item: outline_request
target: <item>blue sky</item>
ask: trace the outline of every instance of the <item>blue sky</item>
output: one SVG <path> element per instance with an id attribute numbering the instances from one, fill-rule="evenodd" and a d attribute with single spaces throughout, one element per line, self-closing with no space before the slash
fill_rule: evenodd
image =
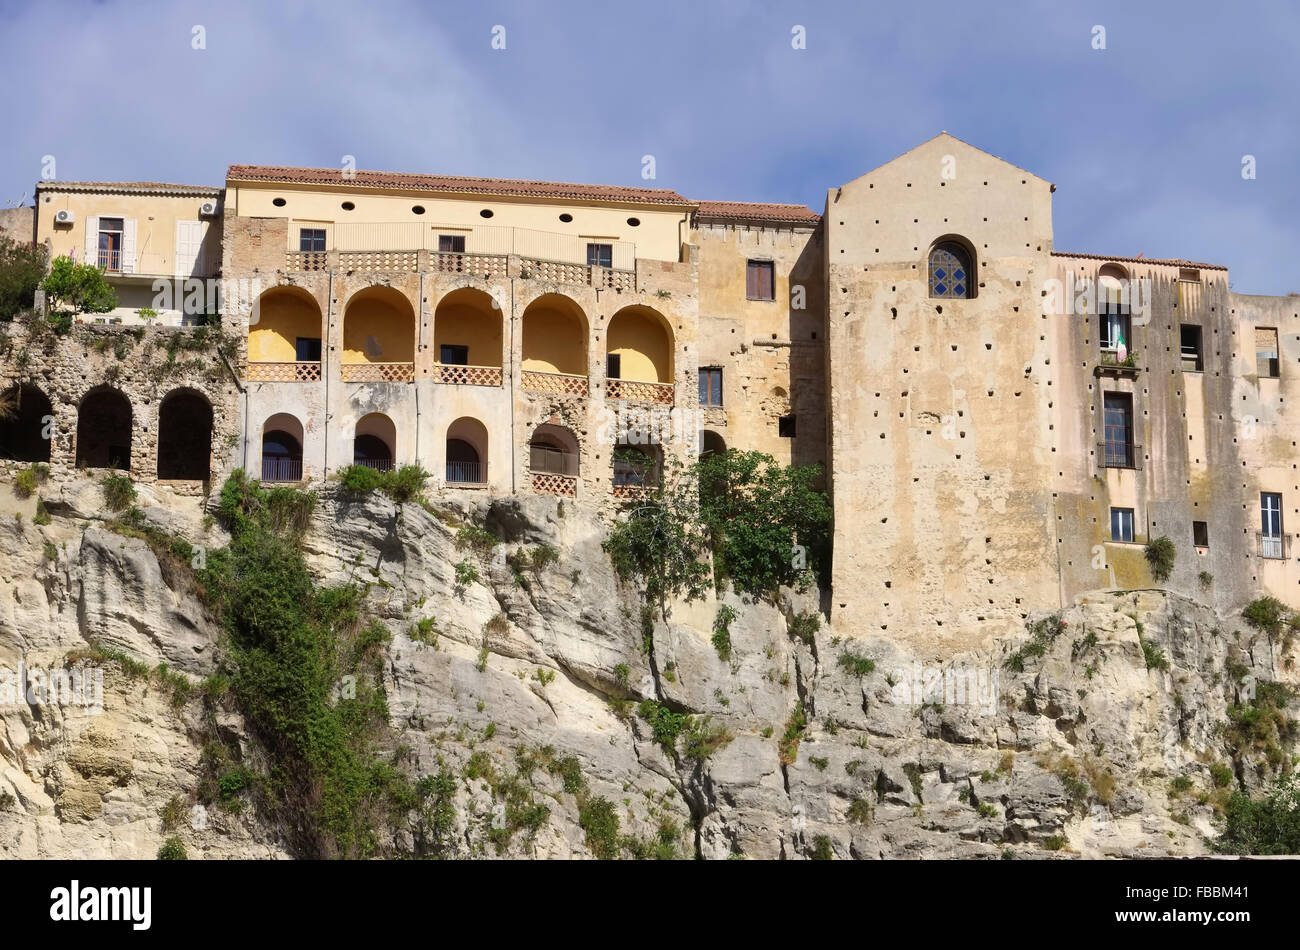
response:
<path id="1" fill-rule="evenodd" d="M 1233 289 L 1253 293 L 1300 292 L 1300 147 L 1300 6 L 1275 3 L 1156 2 L 826 3 L 657 0 L 651 3 L 584 2 L 474 3 L 423 2 L 27 3 L 0 0 L 10 92 L 0 109 L 6 136 L 0 155 L 0 206 L 30 195 L 49 154 L 61 179 L 154 180 L 220 185 L 229 163 L 337 166 L 350 154 L 362 168 L 641 185 L 641 156 L 655 155 L 658 184 L 694 198 L 801 202 L 821 211 L 826 190 L 858 176 L 944 129 L 1055 183 L 1055 246 L 1061 250 L 1201 260 L 1230 266 Z M 791 28 L 806 27 L 807 49 L 791 49 Z M 1255 155 L 1257 178 L 1242 180 L 1242 156 Z M 495 25 L 505 26 L 506 49 L 490 46 Z M 1091 46 L 1096 24 L 1106 28 L 1106 50 Z M 192 49 L 193 26 L 206 30 L 206 49 Z"/>

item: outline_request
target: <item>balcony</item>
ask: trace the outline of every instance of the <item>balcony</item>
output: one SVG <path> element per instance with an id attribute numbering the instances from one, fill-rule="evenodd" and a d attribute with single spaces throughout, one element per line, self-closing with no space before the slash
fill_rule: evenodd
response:
<path id="1" fill-rule="evenodd" d="M 98 253 L 97 266 L 102 270 L 110 274 L 115 274 L 120 273 L 122 257 L 120 249 L 111 249 L 99 248 Z"/>
<path id="2" fill-rule="evenodd" d="M 605 384 L 607 400 L 671 405 L 674 401 L 674 385 L 670 383 L 663 383 L 616 379 L 608 379 Z"/>
<path id="3" fill-rule="evenodd" d="M 319 382 L 322 377 L 321 365 L 320 361 L 282 362 L 251 362 L 247 363 L 246 378 L 248 382 Z"/>
<path id="4" fill-rule="evenodd" d="M 342 381 L 359 383 L 376 382 L 412 382 L 414 378 L 414 362 L 364 362 L 360 363 L 340 363 Z"/>
<path id="5" fill-rule="evenodd" d="M 504 226 L 443 226 L 411 222 L 371 223 L 341 222 L 333 224 L 330 251 L 285 251 L 285 271 L 292 273 L 324 272 L 336 267 L 343 270 L 381 272 L 415 272 L 421 269 L 493 279 L 505 279 L 512 276 L 629 292 L 636 290 L 636 245 L 627 241 L 601 241 L 609 247 L 609 257 L 601 256 L 606 265 L 591 264 L 586 238 L 570 234 Z M 448 237 L 458 238 L 456 251 L 446 250 Z M 296 222 L 291 219 L 289 232 L 292 239 L 297 233 Z"/>
<path id="6" fill-rule="evenodd" d="M 456 385 L 469 385 L 498 387 L 502 385 L 503 373 L 501 367 L 479 366 L 473 365 L 434 363 L 433 380 L 438 383 Z"/>
<path id="7" fill-rule="evenodd" d="M 354 460 L 354 465 L 374 470 L 380 472 L 390 472 L 394 470 L 394 461 L 390 458 L 363 458 Z"/>
<path id="8" fill-rule="evenodd" d="M 590 394 L 587 376 L 524 370 L 521 375 L 521 385 L 523 390 L 558 395 L 570 395 L 586 397 Z"/>
<path id="9" fill-rule="evenodd" d="M 1099 362 L 1095 369 L 1095 375 L 1099 376 L 1106 375 L 1118 377 L 1136 378 L 1140 372 L 1135 355 L 1131 353 L 1122 361 L 1118 360 L 1116 352 L 1108 349 L 1103 349 L 1100 353 Z"/>
<path id="10" fill-rule="evenodd" d="M 1257 551 L 1260 558 L 1282 560 L 1290 556 L 1290 538 L 1284 535 L 1271 536 L 1256 532 Z"/>
<path id="11" fill-rule="evenodd" d="M 473 486 L 481 486 L 486 484 L 487 478 L 487 463 L 478 461 L 446 461 L 446 482 L 450 485 Z"/>
<path id="12" fill-rule="evenodd" d="M 302 459 L 282 456 L 264 456 L 262 460 L 262 482 L 298 482 L 302 480 L 303 474 L 303 464 Z"/>
<path id="13" fill-rule="evenodd" d="M 1097 452 L 1099 467 L 1106 468 L 1141 470 L 1142 452 L 1142 447 L 1131 443 L 1111 441 L 1098 443 Z"/>

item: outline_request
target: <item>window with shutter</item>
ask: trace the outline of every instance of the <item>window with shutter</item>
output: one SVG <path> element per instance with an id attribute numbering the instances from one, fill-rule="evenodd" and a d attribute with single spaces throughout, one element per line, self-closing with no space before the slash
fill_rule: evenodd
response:
<path id="1" fill-rule="evenodd" d="M 774 265 L 773 261 L 748 260 L 747 265 L 747 281 L 746 294 L 748 300 L 774 300 Z"/>

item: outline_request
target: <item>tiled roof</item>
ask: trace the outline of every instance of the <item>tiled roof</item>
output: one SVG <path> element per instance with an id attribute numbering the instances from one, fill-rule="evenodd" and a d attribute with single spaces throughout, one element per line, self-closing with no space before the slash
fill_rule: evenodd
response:
<path id="1" fill-rule="evenodd" d="M 697 212 L 698 216 L 750 222 L 767 222 L 814 225 L 822 219 L 820 215 L 803 205 L 747 202 L 700 201 Z"/>
<path id="2" fill-rule="evenodd" d="M 542 181 L 431 175 L 375 171 L 355 171 L 350 178 L 343 178 L 341 169 L 243 165 L 231 165 L 227 174 L 228 180 L 300 184 L 321 184 L 400 189 L 414 191 L 583 200 L 690 207 L 694 204 L 673 190 L 617 186 L 576 184 Z"/>
<path id="3" fill-rule="evenodd" d="M 1211 269 L 1227 271 L 1227 266 L 1179 259 L 1158 259 L 1141 257 L 1110 256 L 1091 253 L 1079 253 L 1063 252 L 1053 250 L 1052 256 L 1079 258 L 1095 260 L 1185 267 Z"/>
<path id="4" fill-rule="evenodd" d="M 221 187 L 187 185 L 152 182 L 104 182 L 47 180 L 36 183 L 37 193 L 44 191 L 91 192 L 123 194 L 187 195 L 210 197 L 219 197 L 222 191 Z"/>

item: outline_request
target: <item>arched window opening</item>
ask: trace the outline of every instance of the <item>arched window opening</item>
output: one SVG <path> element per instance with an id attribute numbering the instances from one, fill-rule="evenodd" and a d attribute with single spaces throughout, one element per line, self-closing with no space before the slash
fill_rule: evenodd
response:
<path id="1" fill-rule="evenodd" d="M 53 430 L 53 410 L 49 398 L 36 386 L 24 384 L 11 386 L 0 395 L 0 457 L 21 462 L 50 462 L 51 446 Z"/>
<path id="2" fill-rule="evenodd" d="M 968 298 L 973 296 L 973 278 L 971 256 L 965 247 L 954 241 L 946 241 L 935 245 L 929 256 L 929 297 L 934 298 Z"/>
<path id="3" fill-rule="evenodd" d="M 211 442 L 213 423 L 213 412 L 208 400 L 196 391 L 179 390 L 165 396 L 159 411 L 157 477 L 164 480 L 207 480 L 210 474 Z"/>
<path id="4" fill-rule="evenodd" d="M 128 398 L 118 390 L 104 387 L 93 391 L 84 398 L 79 409 L 76 448 L 76 463 L 78 467 L 130 470 L 132 429 L 132 410 Z"/>
<path id="5" fill-rule="evenodd" d="M 264 423 L 262 442 L 262 480 L 266 482 L 297 482 L 303 478 L 303 432 L 301 424 L 295 417 L 282 413 L 271 417 Z"/>

